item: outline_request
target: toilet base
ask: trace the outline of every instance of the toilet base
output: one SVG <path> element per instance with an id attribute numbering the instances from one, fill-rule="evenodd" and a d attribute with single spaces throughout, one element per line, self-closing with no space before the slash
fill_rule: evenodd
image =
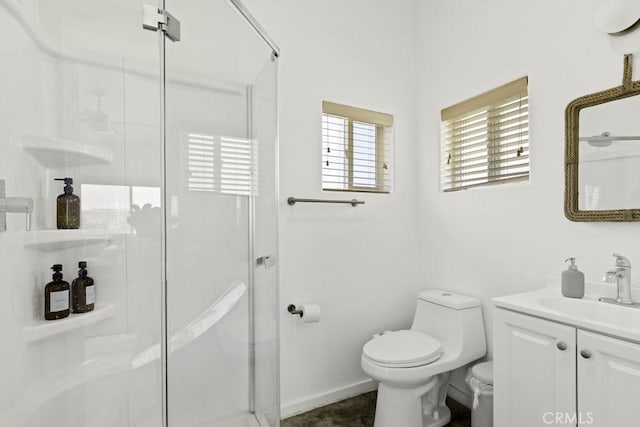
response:
<path id="1" fill-rule="evenodd" d="M 451 411 L 445 404 L 449 384 L 451 376 L 451 372 L 450 371 L 438 374 L 436 385 L 430 389 L 422 399 L 423 423 L 423 427 L 440 427 L 445 425 L 451 420 Z"/>
<path id="2" fill-rule="evenodd" d="M 438 419 L 435 419 L 433 415 L 423 415 L 423 427 L 441 427 L 449 423 L 451 419 L 451 412 L 449 408 L 445 405 L 438 408 Z"/>
<path id="3" fill-rule="evenodd" d="M 403 388 L 393 387 L 383 383 L 379 383 L 375 416 L 374 423 L 374 427 L 424 427 L 423 420 L 423 411 L 422 396 L 430 390 L 436 383 L 438 377 L 433 377 L 425 384 L 416 388 Z"/>
<path id="4" fill-rule="evenodd" d="M 429 379 L 427 383 L 415 388 L 406 388 L 396 387 L 383 383 L 379 383 L 378 390 L 374 427 L 440 427 L 446 425 L 451 420 L 451 412 L 445 402 L 451 372 L 444 372 Z"/>

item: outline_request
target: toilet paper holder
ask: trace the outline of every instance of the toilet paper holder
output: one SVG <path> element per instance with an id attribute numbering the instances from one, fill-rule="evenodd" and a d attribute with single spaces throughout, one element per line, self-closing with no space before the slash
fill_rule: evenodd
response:
<path id="1" fill-rule="evenodd" d="M 289 304 L 287 308 L 287 311 L 293 315 L 298 315 L 301 317 L 303 317 L 303 311 L 301 310 L 296 309 L 296 308 L 295 304 Z"/>

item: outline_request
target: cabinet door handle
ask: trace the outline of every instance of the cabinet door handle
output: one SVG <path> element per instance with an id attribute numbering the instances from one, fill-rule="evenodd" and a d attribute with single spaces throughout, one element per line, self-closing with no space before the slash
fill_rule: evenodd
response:
<path id="1" fill-rule="evenodd" d="M 565 342 L 559 341 L 556 345 L 559 350 L 563 351 L 567 349 L 567 344 Z"/>
<path id="2" fill-rule="evenodd" d="M 580 355 L 584 358 L 587 359 L 591 358 L 592 354 L 589 350 L 584 349 L 580 351 Z"/>

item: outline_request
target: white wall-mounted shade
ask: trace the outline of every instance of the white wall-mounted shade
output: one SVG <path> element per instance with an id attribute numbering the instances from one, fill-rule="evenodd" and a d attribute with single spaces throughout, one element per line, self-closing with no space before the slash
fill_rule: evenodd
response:
<path id="1" fill-rule="evenodd" d="M 596 27 L 602 32 L 613 35 L 619 34 L 631 29 L 640 19 L 640 2 L 637 0 L 608 0 L 597 10 L 594 19 Z"/>

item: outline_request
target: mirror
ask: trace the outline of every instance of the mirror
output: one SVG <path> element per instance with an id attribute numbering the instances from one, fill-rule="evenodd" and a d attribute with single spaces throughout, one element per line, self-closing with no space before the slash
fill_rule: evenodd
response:
<path id="1" fill-rule="evenodd" d="M 640 209 L 640 120 L 640 98 L 633 97 L 614 101 L 585 109 L 580 112 L 579 118 L 578 209 L 583 210 L 597 210 Z"/>
<path id="2" fill-rule="evenodd" d="M 570 102 L 565 111 L 565 216 L 572 221 L 640 221 L 640 149 L 640 123 L 637 118 L 640 117 L 640 98 L 635 98 L 640 92 L 640 81 L 632 82 L 631 55 L 625 55 L 622 85 L 596 93 L 580 97 Z"/>

